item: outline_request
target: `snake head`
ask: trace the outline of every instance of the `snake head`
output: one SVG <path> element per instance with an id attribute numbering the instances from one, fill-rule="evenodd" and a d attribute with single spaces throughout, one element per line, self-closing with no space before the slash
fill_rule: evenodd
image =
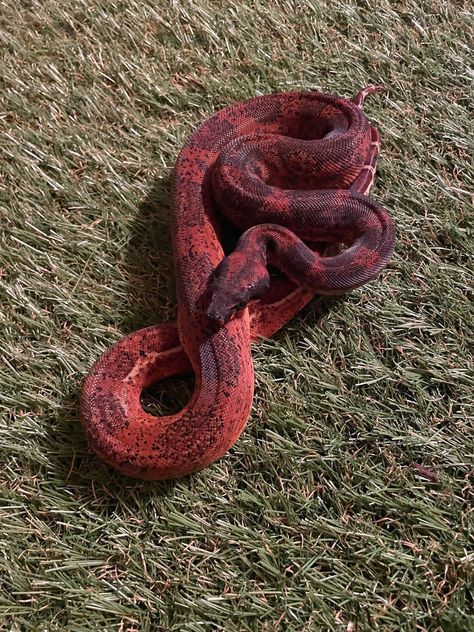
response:
<path id="1" fill-rule="evenodd" d="M 212 288 L 212 298 L 206 315 L 218 325 L 222 325 L 230 320 L 237 312 L 246 307 L 251 300 L 262 297 L 269 287 L 270 283 L 270 277 L 267 270 L 264 256 L 260 251 L 250 256 L 244 251 L 235 250 L 229 256 L 225 257 L 215 269 Z"/>

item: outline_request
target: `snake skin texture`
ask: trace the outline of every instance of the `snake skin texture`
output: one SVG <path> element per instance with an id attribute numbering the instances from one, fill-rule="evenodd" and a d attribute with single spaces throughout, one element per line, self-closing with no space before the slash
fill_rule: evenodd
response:
<path id="1" fill-rule="evenodd" d="M 99 457 L 125 475 L 151 480 L 181 477 L 204 468 L 225 454 L 240 436 L 251 411 L 254 383 L 250 343 L 279 329 L 316 294 L 341 294 L 373 280 L 386 265 L 393 251 L 395 230 L 387 210 L 367 195 L 372 186 L 379 147 L 379 135 L 361 109 L 366 95 L 379 89 L 369 85 L 352 100 L 315 92 L 292 92 L 262 96 L 224 108 L 202 124 L 191 136 L 176 161 L 171 194 L 172 233 L 178 302 L 178 322 L 148 327 L 123 338 L 97 360 L 84 383 L 80 414 L 88 440 Z M 178 413 L 157 418 L 142 410 L 141 392 L 154 382 L 193 370 L 196 384 L 190 402 Z M 227 257 L 220 239 L 223 222 L 239 231 L 240 239 Z"/>

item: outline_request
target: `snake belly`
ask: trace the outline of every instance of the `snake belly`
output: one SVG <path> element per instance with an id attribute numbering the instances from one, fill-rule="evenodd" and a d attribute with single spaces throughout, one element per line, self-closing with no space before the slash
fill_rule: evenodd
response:
<path id="1" fill-rule="evenodd" d="M 181 150 L 174 169 L 171 195 L 172 235 L 178 306 L 177 322 L 147 327 L 122 338 L 96 361 L 84 383 L 81 401 L 81 418 L 88 441 L 99 457 L 125 475 L 151 480 L 177 478 L 200 470 L 225 454 L 240 436 L 249 416 L 253 399 L 254 377 L 250 344 L 260 337 L 268 337 L 294 316 L 316 294 L 342 294 L 374 279 L 386 265 L 392 255 L 395 233 L 389 212 L 367 195 L 373 183 L 380 136 L 361 109 L 365 96 L 378 89 L 368 86 L 351 100 L 316 92 L 289 92 L 258 97 L 226 107 L 199 126 Z M 190 402 L 177 414 L 157 417 L 144 412 L 140 400 L 142 392 L 154 382 L 193 370 L 196 382 Z M 220 238 L 221 215 L 242 233 L 234 252 L 225 257 Z M 264 292 L 252 293 L 266 274 L 269 263 L 285 273 L 267 278 Z M 344 243 L 347 249 L 337 248 L 325 257 L 321 247 Z"/>

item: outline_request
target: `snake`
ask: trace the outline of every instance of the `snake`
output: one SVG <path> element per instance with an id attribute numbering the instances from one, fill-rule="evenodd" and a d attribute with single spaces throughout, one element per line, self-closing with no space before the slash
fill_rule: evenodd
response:
<path id="1" fill-rule="evenodd" d="M 197 127 L 179 153 L 173 171 L 170 196 L 171 230 L 178 310 L 177 321 L 148 326 L 123 337 L 100 356 L 87 375 L 82 388 L 80 417 L 88 442 L 99 458 L 126 476 L 149 480 L 175 479 L 198 471 L 224 456 L 240 436 L 250 416 L 254 390 L 254 371 L 250 345 L 275 333 L 316 295 L 341 295 L 374 280 L 388 263 L 394 249 L 395 227 L 388 210 L 370 196 L 381 137 L 362 110 L 366 96 L 381 89 L 377 86 L 366 86 L 351 99 L 315 91 L 294 91 L 261 95 L 224 107 Z M 187 404 L 176 414 L 156 416 L 144 411 L 141 393 L 159 381 L 193 371 L 195 388 Z M 232 235 L 225 250 L 225 235 Z"/>

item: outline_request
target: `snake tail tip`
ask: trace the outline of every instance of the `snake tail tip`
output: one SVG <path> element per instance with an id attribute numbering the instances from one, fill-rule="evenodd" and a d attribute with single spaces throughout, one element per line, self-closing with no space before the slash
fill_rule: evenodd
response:
<path id="1" fill-rule="evenodd" d="M 381 85 L 367 85 L 359 91 L 353 99 L 353 101 L 357 106 L 362 107 L 365 100 L 368 95 L 385 91 L 387 89 Z"/>

